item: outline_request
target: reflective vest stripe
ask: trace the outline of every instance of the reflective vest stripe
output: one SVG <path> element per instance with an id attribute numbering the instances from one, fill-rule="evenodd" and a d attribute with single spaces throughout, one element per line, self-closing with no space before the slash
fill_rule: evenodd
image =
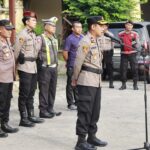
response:
<path id="1" fill-rule="evenodd" d="M 47 65 L 50 65 L 51 63 L 50 50 L 47 37 L 43 34 L 42 35 L 45 42 L 46 51 L 47 61 Z"/>

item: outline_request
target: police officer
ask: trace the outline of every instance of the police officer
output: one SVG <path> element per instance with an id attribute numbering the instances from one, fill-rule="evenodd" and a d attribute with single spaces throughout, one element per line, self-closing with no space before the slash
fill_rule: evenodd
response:
<path id="1" fill-rule="evenodd" d="M 2 137 L 6 137 L 9 135 L 6 133 L 14 133 L 18 131 L 18 129 L 16 128 L 12 128 L 12 127 L 8 125 L 9 119 L 9 115 L 11 99 L 12 89 L 13 83 L 15 76 L 15 61 L 14 56 L 13 49 L 10 42 L 10 39 L 12 31 L 14 28 L 11 24 L 9 20 L 8 20 L 2 19 L 4 20 L 0 20 L 0 138 Z"/>
<path id="2" fill-rule="evenodd" d="M 54 105 L 56 92 L 57 78 L 57 68 L 58 60 L 57 56 L 58 48 L 58 42 L 55 36 L 54 36 L 56 29 L 56 23 L 58 19 L 55 17 L 53 17 L 49 19 L 44 19 L 42 20 L 44 24 L 44 33 L 40 36 L 38 38 L 39 55 L 38 60 L 38 73 L 39 93 L 39 101 L 40 117 L 43 118 L 52 118 L 52 117 L 61 115 L 61 112 L 55 112 L 54 109 Z"/>
<path id="3" fill-rule="evenodd" d="M 128 65 L 128 61 L 130 64 L 133 77 L 133 88 L 134 90 L 138 90 L 137 82 L 138 80 L 138 66 L 136 57 L 137 53 L 137 49 L 139 48 L 139 36 L 137 32 L 133 31 L 133 27 L 134 23 L 130 20 L 125 23 L 125 30 L 119 33 L 119 35 L 118 35 L 124 45 L 121 49 L 121 66 L 120 64 L 121 75 L 122 87 L 121 85 L 120 90 L 122 90 L 126 89 L 127 73 Z"/>
<path id="4" fill-rule="evenodd" d="M 35 33 L 34 34 L 33 30 L 36 26 L 37 21 L 37 17 L 35 13 L 30 11 L 25 11 L 23 15 L 24 16 L 22 20 L 25 27 L 18 35 L 16 39 L 15 48 L 15 55 L 17 62 L 17 67 L 20 80 L 19 81 L 19 94 L 18 103 L 21 119 L 20 124 L 18 125 L 26 127 L 32 127 L 36 124 L 33 123 L 39 123 L 43 122 L 43 120 L 37 117 L 35 117 L 34 112 L 34 108 L 33 104 L 34 100 L 34 96 L 37 85 L 37 71 L 36 60 L 38 55 L 37 46 L 37 41 Z"/>
<path id="5" fill-rule="evenodd" d="M 113 59 L 112 61 L 113 53 L 114 45 L 112 41 L 109 37 L 103 36 L 100 37 L 100 42 L 103 48 L 102 48 L 104 52 L 103 53 L 103 69 L 106 65 L 106 72 L 103 72 L 104 75 L 108 74 L 109 80 L 109 88 L 114 88 L 113 81 Z M 104 33 L 106 33 L 110 35 L 110 36 L 114 36 L 113 35 L 108 29 L 109 25 L 107 22 L 104 26 Z"/>
<path id="6" fill-rule="evenodd" d="M 82 31 L 82 24 L 80 22 L 76 21 L 75 20 L 72 24 L 72 34 L 70 34 L 67 38 L 65 42 L 65 44 L 63 52 L 63 56 L 65 61 L 66 61 L 67 73 L 66 72 L 67 76 L 67 80 L 66 91 L 66 96 L 68 105 L 68 109 L 72 110 L 76 110 L 77 109 L 75 103 L 76 102 L 78 97 L 77 90 L 77 89 L 72 87 L 71 83 L 71 79 L 73 74 L 73 68 L 77 50 L 79 41 L 83 38 Z"/>
<path id="7" fill-rule="evenodd" d="M 76 133 L 78 136 L 78 140 L 75 149 L 78 150 L 94 150 L 97 148 L 94 146 L 106 146 L 107 142 L 102 141 L 96 137 L 97 127 L 97 123 L 99 119 L 100 110 L 101 104 L 101 84 L 102 62 L 102 52 L 98 41 L 98 37 L 101 36 L 104 29 L 103 24 L 107 23 L 104 21 L 102 16 L 97 16 L 93 17 L 87 18 L 88 28 L 89 31 L 86 36 L 80 41 L 78 50 L 77 51 L 77 55 L 75 60 L 74 71 L 72 79 L 72 85 L 75 86 L 77 85 L 78 93 L 79 98 L 78 99 L 77 103 L 78 117 L 76 127 Z M 88 137 L 86 141 L 86 136 L 88 133 Z"/>

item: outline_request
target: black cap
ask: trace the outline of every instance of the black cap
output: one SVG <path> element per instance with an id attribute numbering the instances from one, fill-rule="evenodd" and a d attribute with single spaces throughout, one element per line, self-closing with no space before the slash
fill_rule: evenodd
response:
<path id="1" fill-rule="evenodd" d="M 87 23 L 90 25 L 95 24 L 97 24 L 101 25 L 108 24 L 108 22 L 104 20 L 102 16 L 92 16 L 94 17 L 90 17 L 87 19 Z"/>
<path id="2" fill-rule="evenodd" d="M 15 29 L 15 28 L 11 23 L 10 21 L 6 19 L 2 19 L 1 21 L 0 19 L 0 26 L 4 26 L 6 28 L 4 29 L 11 30 Z"/>
<path id="3" fill-rule="evenodd" d="M 134 22 L 130 20 L 128 20 L 124 23 L 127 24 L 128 23 L 134 25 Z"/>

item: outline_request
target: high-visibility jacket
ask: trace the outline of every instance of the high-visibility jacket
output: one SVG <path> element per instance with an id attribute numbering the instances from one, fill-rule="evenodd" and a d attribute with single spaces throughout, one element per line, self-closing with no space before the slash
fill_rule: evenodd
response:
<path id="1" fill-rule="evenodd" d="M 59 63 L 58 62 L 57 54 L 58 50 L 58 42 L 56 38 L 55 37 L 49 38 L 47 37 L 43 34 L 41 35 L 42 43 L 40 54 L 40 57 L 44 65 L 49 65 L 47 66 L 51 65 Z"/>

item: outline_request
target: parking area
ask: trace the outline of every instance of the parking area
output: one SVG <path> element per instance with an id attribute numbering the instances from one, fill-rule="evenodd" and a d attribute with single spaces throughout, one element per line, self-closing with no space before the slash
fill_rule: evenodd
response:
<path id="1" fill-rule="evenodd" d="M 101 116 L 100 120 L 98 124 L 99 129 L 97 135 L 99 137 L 103 140 L 105 140 L 108 142 L 108 146 L 104 148 L 99 148 L 97 149 L 112 150 L 126 150 L 132 148 L 142 147 L 145 140 L 144 99 L 144 86 L 142 80 L 138 84 L 140 90 L 134 91 L 132 86 L 133 84 L 131 80 L 127 82 L 127 90 L 120 91 L 118 90 L 121 84 L 118 80 L 114 82 L 115 89 L 108 89 L 108 82 L 104 81 L 102 85 L 102 103 Z M 57 94 L 56 98 L 55 109 L 59 111 L 62 111 L 62 115 L 59 117 L 55 117 L 52 119 L 48 119 L 42 124 L 38 124 L 33 128 L 29 128 L 19 127 L 20 131 L 15 134 L 9 134 L 9 137 L 4 139 L 0 139 L 0 149 L 3 150 L 40 150 L 73 150 L 76 143 L 77 138 L 75 134 L 75 125 L 77 117 L 76 116 L 76 111 L 68 111 L 67 106 L 65 95 L 66 76 L 59 76 L 58 81 Z M 18 88 L 18 82 L 15 82 L 14 87 L 12 103 L 10 117 L 10 123 L 14 126 L 18 126 L 19 122 L 19 114 L 17 106 Z M 147 85 L 148 114 L 148 118 L 149 126 L 150 128 L 150 85 Z M 35 110 L 37 116 L 38 114 L 38 90 L 35 96 Z"/>

